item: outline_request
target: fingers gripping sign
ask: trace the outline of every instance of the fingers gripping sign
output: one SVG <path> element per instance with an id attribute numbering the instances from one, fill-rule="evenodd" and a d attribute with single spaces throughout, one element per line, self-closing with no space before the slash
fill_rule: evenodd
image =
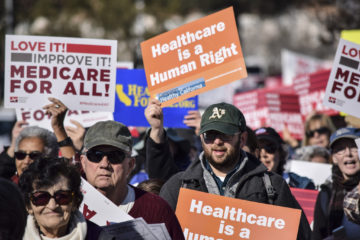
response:
<path id="1" fill-rule="evenodd" d="M 145 116 L 147 120 L 151 127 L 150 137 L 156 142 L 159 143 L 163 141 L 164 134 L 163 123 L 163 112 L 162 110 L 160 101 L 159 101 L 155 99 L 150 99 L 149 103 L 146 109 L 145 110 Z"/>

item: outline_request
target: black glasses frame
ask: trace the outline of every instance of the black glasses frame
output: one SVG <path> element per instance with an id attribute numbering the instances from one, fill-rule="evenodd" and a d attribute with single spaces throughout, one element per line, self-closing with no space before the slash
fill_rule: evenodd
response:
<path id="1" fill-rule="evenodd" d="M 51 198 L 54 198 L 55 202 L 60 205 L 68 205 L 73 199 L 75 194 L 73 191 L 69 190 L 58 190 L 52 196 L 49 192 L 45 191 L 37 191 L 30 194 L 30 200 L 34 206 L 44 206 L 48 204 Z"/>
<path id="2" fill-rule="evenodd" d="M 28 157 L 29 155 L 30 159 L 35 160 L 40 159 L 42 157 L 42 153 L 38 151 L 33 151 L 29 153 L 27 153 L 24 151 L 18 151 L 14 153 L 16 159 L 20 160 L 24 160 L 27 155 Z"/>
<path id="3" fill-rule="evenodd" d="M 90 149 L 85 154 L 86 156 L 91 162 L 98 163 L 102 160 L 104 156 L 107 156 L 108 160 L 111 164 L 120 164 L 124 161 L 127 156 L 128 155 L 124 152 L 120 150 L 110 151 L 106 152 L 98 150 L 94 150 Z"/>

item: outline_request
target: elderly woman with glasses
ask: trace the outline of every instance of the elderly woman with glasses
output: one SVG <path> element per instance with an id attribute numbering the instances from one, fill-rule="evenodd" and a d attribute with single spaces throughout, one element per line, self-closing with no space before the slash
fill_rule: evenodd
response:
<path id="1" fill-rule="evenodd" d="M 312 239 L 323 239 L 332 236 L 336 239 L 360 239 L 360 226 L 351 222 L 344 216 L 343 203 L 345 195 L 358 185 L 360 178 L 360 163 L 357 146 L 354 140 L 360 137 L 360 129 L 352 128 L 341 128 L 331 135 L 330 140 L 331 157 L 333 162 L 331 179 L 323 184 L 317 198 L 314 214 L 314 223 Z"/>
<path id="2" fill-rule="evenodd" d="M 63 125 L 63 121 L 67 110 L 67 108 L 60 100 L 53 98 L 48 99 L 52 102 L 44 107 L 45 111 L 52 116 L 51 119 L 51 124 L 53 133 L 43 128 L 34 126 L 29 127 L 25 127 L 25 121 L 18 121 L 13 128 L 12 141 L 11 146 L 5 151 L 0 154 L 0 177 L 9 178 L 17 184 L 19 177 L 22 173 L 33 161 L 38 159 L 41 157 L 57 157 L 60 149 L 62 156 L 70 159 L 76 154 L 71 140 L 68 136 Z"/>
<path id="3" fill-rule="evenodd" d="M 46 159 L 48 158 L 41 158 L 32 163 L 22 174 L 20 178 L 19 185 L 24 197 L 27 210 L 29 214 L 25 231 L 24 238 L 30 240 L 55 238 L 68 239 L 112 239 L 100 227 L 90 221 L 86 220 L 78 208 L 83 198 L 80 188 L 81 182 L 80 174 L 75 166 L 71 165 L 66 159 L 60 158 Z"/>

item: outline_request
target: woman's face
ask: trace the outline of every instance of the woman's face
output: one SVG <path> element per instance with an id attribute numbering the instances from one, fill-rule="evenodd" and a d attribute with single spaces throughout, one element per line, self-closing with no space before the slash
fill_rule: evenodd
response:
<path id="1" fill-rule="evenodd" d="M 314 120 L 309 123 L 309 130 L 307 134 L 310 136 L 308 136 L 309 140 L 309 145 L 315 145 L 327 148 L 329 144 L 329 140 L 330 130 L 322 125 L 320 120 Z"/>
<path id="2" fill-rule="evenodd" d="M 279 155 L 278 146 L 275 146 L 277 145 L 273 143 L 268 141 L 259 141 L 260 151 L 259 157 L 261 162 L 267 167 L 269 171 L 276 171 L 278 167 L 279 163 Z"/>
<path id="3" fill-rule="evenodd" d="M 30 138 L 25 138 L 20 141 L 18 147 L 18 152 L 26 153 L 26 154 L 25 158 L 21 159 L 17 159 L 15 155 L 15 162 L 18 175 L 20 176 L 22 173 L 35 159 L 30 159 L 32 158 L 28 155 L 31 153 L 36 154 L 43 153 L 44 149 L 44 145 L 43 140 L 37 137 L 28 137 Z"/>
<path id="4" fill-rule="evenodd" d="M 61 205 L 56 202 L 54 198 L 50 198 L 49 202 L 43 206 L 38 206 L 34 205 L 32 201 L 30 201 L 30 206 L 28 210 L 29 214 L 33 214 L 35 219 L 39 226 L 42 233 L 43 233 L 48 237 L 60 237 L 66 235 L 67 228 L 71 215 L 76 209 L 73 197 L 70 203 L 65 205 Z M 33 192 L 43 191 L 47 192 L 52 196 L 60 190 L 69 190 L 68 181 L 65 177 L 61 176 L 56 184 L 49 188 L 43 188 L 37 189 Z"/>
<path id="5" fill-rule="evenodd" d="M 338 166 L 342 173 L 344 178 L 347 179 L 352 176 L 356 174 L 360 169 L 360 163 L 358 153 L 358 149 L 354 140 L 352 139 L 344 138 L 346 139 L 340 139 L 335 142 L 332 146 L 332 159 L 334 164 L 338 165 Z"/>

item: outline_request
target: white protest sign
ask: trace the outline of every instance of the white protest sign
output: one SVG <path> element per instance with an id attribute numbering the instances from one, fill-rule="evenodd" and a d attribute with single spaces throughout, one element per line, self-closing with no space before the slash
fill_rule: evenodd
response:
<path id="1" fill-rule="evenodd" d="M 114 112 L 114 105 L 116 74 L 117 41 L 111 40 L 34 36 L 10 35 L 6 35 L 5 54 L 5 74 L 4 105 L 8 108 L 39 108 L 46 102 L 48 97 L 54 97 L 59 99 L 70 109 Z"/>
<path id="2" fill-rule="evenodd" d="M 359 158 L 360 160 L 360 138 L 359 138 L 355 140 L 356 146 L 357 144 Z"/>
<path id="3" fill-rule="evenodd" d="M 64 122 L 64 126 L 75 126 L 69 120 L 74 120 L 79 122 L 84 128 L 90 127 L 96 123 L 102 121 L 113 120 L 113 114 L 109 112 L 100 112 L 80 111 L 76 111 L 68 110 L 65 117 Z M 45 113 L 45 110 L 41 109 L 16 109 L 16 116 L 18 121 L 22 120 L 27 122 L 29 126 L 37 126 L 50 130 L 48 131 L 53 131 L 51 124 L 51 117 Z"/>
<path id="4" fill-rule="evenodd" d="M 323 100 L 324 105 L 336 110 L 358 117 L 360 117 L 360 90 L 359 86 L 360 74 L 359 66 L 360 60 L 360 45 L 340 38 L 340 40 L 330 76 L 328 81 L 324 99 Z"/>
<path id="5" fill-rule="evenodd" d="M 84 196 L 84 198 L 79 208 L 80 212 L 82 212 L 86 219 L 90 220 L 100 226 L 105 226 L 111 223 L 118 223 L 134 219 L 129 215 L 123 211 L 111 201 L 98 191 L 84 179 L 82 177 L 82 183 L 81 190 Z"/>
<path id="6" fill-rule="evenodd" d="M 319 186 L 325 182 L 331 175 L 331 171 L 332 165 L 330 164 L 311 162 L 295 160 L 290 160 L 292 161 L 289 161 L 286 168 L 291 172 L 293 172 L 301 176 L 307 177 L 313 180 L 314 184 L 317 186 Z"/>

